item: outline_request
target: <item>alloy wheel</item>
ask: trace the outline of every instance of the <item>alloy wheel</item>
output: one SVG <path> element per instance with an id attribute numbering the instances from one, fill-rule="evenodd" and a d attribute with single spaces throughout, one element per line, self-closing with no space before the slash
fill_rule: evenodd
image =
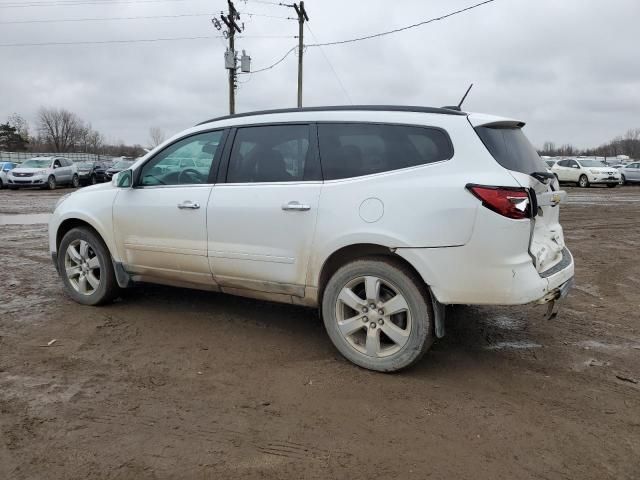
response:
<path id="1" fill-rule="evenodd" d="M 78 239 L 70 243 L 65 253 L 65 257 L 64 264 L 66 272 L 65 272 L 71 286 L 78 292 L 84 295 L 91 295 L 97 290 L 100 284 L 101 265 L 98 257 L 92 246 L 85 240 Z"/>
<path id="2" fill-rule="evenodd" d="M 362 354 L 377 358 L 386 357 L 394 354 L 401 350 L 408 342 L 412 326 L 412 318 L 408 303 L 398 288 L 389 282 L 376 276 L 362 276 L 352 280 L 343 287 L 336 302 L 335 309 L 338 329 L 350 346 Z"/>

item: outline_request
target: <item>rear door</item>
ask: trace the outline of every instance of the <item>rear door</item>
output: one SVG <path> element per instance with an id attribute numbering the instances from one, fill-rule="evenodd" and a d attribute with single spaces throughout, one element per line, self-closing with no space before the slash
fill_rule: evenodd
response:
<path id="1" fill-rule="evenodd" d="M 537 214 L 533 220 L 533 228 L 529 248 L 529 252 L 535 260 L 535 266 L 539 272 L 543 272 L 562 260 L 564 244 L 563 231 L 559 221 L 559 203 L 566 198 L 566 193 L 559 190 L 559 184 L 555 179 L 539 180 L 530 175 L 537 172 L 546 172 L 546 166 L 526 137 L 521 129 L 522 123 L 499 122 L 501 123 L 477 126 L 475 129 L 487 148 L 499 164 L 506 168 L 521 186 L 529 189 L 530 193 L 535 194 L 538 206 Z"/>
<path id="2" fill-rule="evenodd" d="M 304 297 L 306 273 L 317 215 L 319 195 L 322 185 L 315 141 L 310 124 L 283 124 L 240 127 L 231 132 L 234 138 L 227 163 L 221 174 L 224 183 L 219 183 L 214 187 L 207 211 L 208 249 L 211 268 L 216 280 L 222 287 L 253 290 Z"/>

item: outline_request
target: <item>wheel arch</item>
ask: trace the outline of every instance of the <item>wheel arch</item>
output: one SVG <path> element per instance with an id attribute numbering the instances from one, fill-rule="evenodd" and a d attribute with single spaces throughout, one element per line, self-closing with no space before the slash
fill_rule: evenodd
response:
<path id="1" fill-rule="evenodd" d="M 425 288 L 429 288 L 428 280 L 422 275 L 409 260 L 398 254 L 396 248 L 373 243 L 356 243 L 340 247 L 325 258 L 321 267 L 317 278 L 318 294 L 318 303 L 321 304 L 324 290 L 331 276 L 340 268 L 344 265 L 355 260 L 366 257 L 384 257 L 388 259 L 392 259 L 408 269 L 414 274 L 417 279 L 421 279 L 425 283 Z"/>

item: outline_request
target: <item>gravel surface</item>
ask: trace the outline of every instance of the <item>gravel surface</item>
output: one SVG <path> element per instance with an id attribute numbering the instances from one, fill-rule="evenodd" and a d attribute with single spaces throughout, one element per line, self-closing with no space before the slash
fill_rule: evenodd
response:
<path id="1" fill-rule="evenodd" d="M 640 187 L 579 189 L 568 187 L 569 201 L 561 215 L 567 242 L 576 260 L 576 286 L 562 306 L 556 320 L 544 321 L 542 307 L 498 308 L 455 307 L 449 314 L 446 337 L 438 342 L 416 367 L 398 374 L 386 375 L 359 369 L 340 357 L 330 343 L 315 311 L 203 292 L 141 285 L 112 305 L 92 309 L 67 300 L 48 255 L 46 224 L 0 225 L 0 479 L 191 479 L 243 478 L 456 479 L 638 479 L 640 472 Z M 58 197 L 70 190 L 8 192 L 0 190 L 0 216 L 50 213 Z"/>

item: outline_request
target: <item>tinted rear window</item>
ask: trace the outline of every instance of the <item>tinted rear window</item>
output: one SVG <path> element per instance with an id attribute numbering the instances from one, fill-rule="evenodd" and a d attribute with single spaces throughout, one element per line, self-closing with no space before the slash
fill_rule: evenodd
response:
<path id="1" fill-rule="evenodd" d="M 520 128 L 488 127 L 476 127 L 476 131 L 488 150 L 500 165 L 507 169 L 527 174 L 546 171 L 546 166 Z"/>
<path id="2" fill-rule="evenodd" d="M 448 135 L 442 130 L 434 128 L 393 125 L 371 124 L 318 124 L 319 145 L 324 179 L 329 180 L 355 177 L 427 164 L 449 159 L 453 156 L 453 149 Z"/>

